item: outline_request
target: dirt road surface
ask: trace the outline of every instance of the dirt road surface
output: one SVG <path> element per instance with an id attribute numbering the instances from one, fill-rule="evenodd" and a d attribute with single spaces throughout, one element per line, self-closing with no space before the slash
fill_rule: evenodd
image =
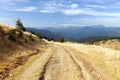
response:
<path id="1" fill-rule="evenodd" d="M 75 50 L 68 47 L 67 47 L 60 45 L 50 44 L 42 56 L 38 57 L 31 63 L 30 64 L 23 72 L 18 75 L 20 76 L 16 76 L 16 78 L 11 80 L 113 80 L 112 78 L 102 72 L 88 57 L 79 52 L 75 51 Z"/>

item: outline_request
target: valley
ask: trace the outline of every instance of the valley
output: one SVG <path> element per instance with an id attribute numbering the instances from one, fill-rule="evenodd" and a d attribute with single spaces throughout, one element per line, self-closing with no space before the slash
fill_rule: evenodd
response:
<path id="1" fill-rule="evenodd" d="M 120 28 L 116 27 L 107 27 L 103 25 L 95 25 L 91 26 L 74 26 L 63 28 L 65 27 L 60 28 L 62 27 L 58 28 L 53 28 L 51 27 L 39 29 L 35 28 L 27 28 L 28 31 L 32 31 L 37 32 L 41 34 L 41 36 L 46 36 L 47 38 L 51 38 L 55 40 L 58 40 L 61 36 L 65 38 L 65 40 L 69 41 L 82 43 L 91 42 L 103 39 L 114 38 L 119 38 L 120 36 Z"/>

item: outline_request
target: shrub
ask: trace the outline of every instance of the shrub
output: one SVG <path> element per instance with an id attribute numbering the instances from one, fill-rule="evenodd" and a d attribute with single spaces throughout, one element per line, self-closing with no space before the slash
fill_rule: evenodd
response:
<path id="1" fill-rule="evenodd" d="M 17 35 L 20 39 L 22 37 L 23 33 L 22 31 L 17 31 Z"/>
<path id="2" fill-rule="evenodd" d="M 13 29 L 6 32 L 6 34 L 7 34 L 9 39 L 12 41 L 16 41 L 15 33 L 16 31 L 17 30 Z"/>
<path id="3" fill-rule="evenodd" d="M 40 33 L 36 32 L 35 35 L 39 38 L 41 38 Z"/>
<path id="4" fill-rule="evenodd" d="M 61 37 L 57 40 L 60 42 L 64 42 L 64 40 L 65 42 L 64 37 Z"/>
<path id="5" fill-rule="evenodd" d="M 31 41 L 34 41 L 34 39 L 31 33 L 28 37 L 29 37 Z"/>
<path id="6" fill-rule="evenodd" d="M 35 34 L 35 32 L 31 30 L 29 32 L 33 34 Z"/>

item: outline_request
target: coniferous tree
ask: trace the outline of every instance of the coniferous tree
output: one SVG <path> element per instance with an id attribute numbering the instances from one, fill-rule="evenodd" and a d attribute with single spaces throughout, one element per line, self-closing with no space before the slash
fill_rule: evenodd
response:
<path id="1" fill-rule="evenodd" d="M 16 22 L 16 29 L 19 30 L 26 31 L 26 30 L 22 23 L 20 19 L 19 18 Z"/>

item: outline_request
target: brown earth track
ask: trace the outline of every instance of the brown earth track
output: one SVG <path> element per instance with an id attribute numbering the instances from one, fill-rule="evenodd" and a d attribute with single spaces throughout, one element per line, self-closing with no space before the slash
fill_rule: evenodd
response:
<path id="1" fill-rule="evenodd" d="M 24 71 L 17 76 L 16 77 L 16 78 L 12 80 L 113 80 L 113 79 L 101 71 L 101 69 L 99 69 L 99 67 L 94 64 L 94 61 L 93 61 L 87 56 L 82 53 L 79 52 L 69 47 L 66 47 L 62 45 L 52 44 L 50 44 L 44 53 L 40 56 L 36 57 L 36 59 L 27 67 L 26 67 L 25 71 Z"/>
<path id="2" fill-rule="evenodd" d="M 20 74 L 17 78 L 14 79 L 17 80 L 37 80 L 40 79 L 36 76 L 39 75 L 39 73 L 41 73 L 44 68 L 44 66 L 48 61 L 51 56 L 52 56 L 53 52 L 50 52 L 53 50 L 49 47 L 42 56 L 39 57 L 33 61 L 30 65 L 30 66 L 27 67 L 25 71 Z"/>
<path id="3" fill-rule="evenodd" d="M 81 72 L 80 68 L 78 66 L 71 57 L 62 46 L 56 46 L 57 48 L 56 52 L 54 54 L 48 63 L 46 67 L 46 70 L 44 76 L 44 80 L 84 80 L 84 79 Z M 42 80 L 41 78 L 40 80 Z"/>

